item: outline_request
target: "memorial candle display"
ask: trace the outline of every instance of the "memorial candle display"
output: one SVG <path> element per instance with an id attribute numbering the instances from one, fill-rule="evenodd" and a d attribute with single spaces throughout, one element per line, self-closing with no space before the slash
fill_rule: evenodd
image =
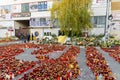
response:
<path id="1" fill-rule="evenodd" d="M 100 52 L 98 52 L 98 50 L 94 47 L 87 47 L 86 50 L 86 63 L 87 65 L 91 70 L 95 76 L 96 78 L 96 80 L 98 80 L 98 79 L 100 75 L 103 76 L 103 80 L 115 80 L 113 76 L 112 77 L 113 74 L 106 62 L 105 58 L 104 58 Z"/>

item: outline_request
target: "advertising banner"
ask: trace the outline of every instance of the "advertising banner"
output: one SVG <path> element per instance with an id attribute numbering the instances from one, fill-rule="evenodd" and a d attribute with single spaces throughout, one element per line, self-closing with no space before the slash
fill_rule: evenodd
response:
<path id="1" fill-rule="evenodd" d="M 113 17 L 113 20 L 120 20 L 120 13 L 112 13 Z"/>
<path id="2" fill-rule="evenodd" d="M 12 9 L 11 7 L 12 10 L 12 13 L 21 13 L 21 4 L 16 4 L 18 5 L 12 5 Z"/>
<path id="3" fill-rule="evenodd" d="M 29 13 L 12 13 L 12 18 L 23 17 L 30 17 L 31 15 L 31 13 L 27 12 Z"/>
<path id="4" fill-rule="evenodd" d="M 10 19 L 11 18 L 11 14 L 10 16 L 11 10 L 11 6 L 9 5 L 5 5 L 7 6 L 0 6 L 0 17 L 4 19 L 7 19 L 5 18 Z"/>
<path id="5" fill-rule="evenodd" d="M 20 6 L 22 7 L 21 10 L 23 12 L 29 12 L 29 4 L 27 3 L 25 3 Z"/>
<path id="6" fill-rule="evenodd" d="M 38 11 L 38 3 L 36 2 L 34 3 L 29 3 L 29 8 L 30 12 L 34 11 Z"/>
<path id="7" fill-rule="evenodd" d="M 8 6 L 0 6 L 0 13 L 3 14 L 9 14 L 11 11 L 11 6 L 7 5 Z"/>

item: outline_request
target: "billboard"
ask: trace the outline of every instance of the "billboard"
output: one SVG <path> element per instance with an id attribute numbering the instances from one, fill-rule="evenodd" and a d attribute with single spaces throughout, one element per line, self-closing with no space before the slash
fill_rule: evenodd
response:
<path id="1" fill-rule="evenodd" d="M 38 3 L 36 2 L 34 3 L 29 3 L 29 8 L 30 12 L 34 11 L 38 11 Z"/>
<path id="2" fill-rule="evenodd" d="M 0 14 L 9 14 L 11 11 L 11 6 L 9 5 L 5 6 L 0 6 Z"/>
<path id="3" fill-rule="evenodd" d="M 12 13 L 21 13 L 21 4 L 16 4 L 18 5 L 12 5 L 12 9 L 11 7 L 12 10 Z"/>
<path id="4" fill-rule="evenodd" d="M 9 5 L 5 5 L 7 6 L 0 6 L 0 17 L 4 19 L 10 19 L 11 17 L 10 12 L 11 14 L 11 6 Z"/>

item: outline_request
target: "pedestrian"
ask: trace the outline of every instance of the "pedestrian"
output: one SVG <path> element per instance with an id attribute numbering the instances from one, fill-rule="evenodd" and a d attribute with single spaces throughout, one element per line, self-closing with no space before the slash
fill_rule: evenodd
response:
<path id="1" fill-rule="evenodd" d="M 33 33 L 32 32 L 32 42 L 34 39 Z"/>
<path id="2" fill-rule="evenodd" d="M 30 34 L 28 32 L 27 36 L 27 40 L 29 43 L 30 39 Z"/>
<path id="3" fill-rule="evenodd" d="M 25 37 L 21 32 L 20 37 L 21 41 L 24 42 L 25 42 Z"/>

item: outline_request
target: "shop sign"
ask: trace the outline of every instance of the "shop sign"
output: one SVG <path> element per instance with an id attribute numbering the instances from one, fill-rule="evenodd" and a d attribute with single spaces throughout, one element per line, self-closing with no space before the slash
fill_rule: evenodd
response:
<path id="1" fill-rule="evenodd" d="M 114 13 L 112 14 L 113 16 L 113 20 L 120 20 L 120 13 Z"/>
<path id="2" fill-rule="evenodd" d="M 31 15 L 31 13 L 12 13 L 12 18 L 23 17 L 30 17 Z"/>

